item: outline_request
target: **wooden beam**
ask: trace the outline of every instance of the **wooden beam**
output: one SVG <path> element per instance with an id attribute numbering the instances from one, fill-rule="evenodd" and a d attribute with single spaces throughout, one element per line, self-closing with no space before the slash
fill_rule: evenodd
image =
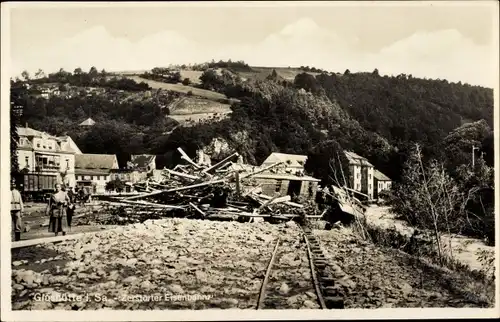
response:
<path id="1" fill-rule="evenodd" d="M 180 191 L 187 190 L 200 187 L 216 184 L 225 182 L 227 181 L 223 179 L 219 179 L 221 180 L 209 181 L 202 183 L 186 186 L 171 189 L 167 190 L 157 191 L 141 195 L 125 198 L 122 200 L 130 200 L 144 198 L 163 193 L 167 193 Z"/>
<path id="2" fill-rule="evenodd" d="M 240 155 L 236 152 L 231 155 L 227 157 L 221 161 L 210 167 L 203 170 L 202 172 L 207 173 L 213 170 L 215 170 L 222 167 L 226 163 L 236 156 L 238 156 Z"/>
<path id="3" fill-rule="evenodd" d="M 189 205 L 192 207 L 204 217 L 207 215 L 200 209 L 195 205 L 194 204 L 190 202 Z"/>
<path id="4" fill-rule="evenodd" d="M 236 196 L 239 197 L 240 197 L 241 193 L 240 183 L 239 172 L 236 171 L 234 174 L 235 175 L 236 189 Z"/>
<path id="5" fill-rule="evenodd" d="M 181 158 L 183 159 L 192 165 L 197 169 L 202 169 L 202 167 L 195 163 L 182 149 L 183 148 L 178 147 L 177 149 L 178 151 L 182 156 Z"/>
<path id="6" fill-rule="evenodd" d="M 254 172 L 248 173 L 242 176 L 241 179 L 244 179 L 252 176 L 266 171 L 281 164 L 283 164 L 283 162 L 277 162 L 277 163 L 270 165 L 259 170 Z"/>
<path id="7" fill-rule="evenodd" d="M 194 180 L 200 180 L 201 178 L 197 176 L 187 174 L 178 172 L 173 170 L 167 169 L 166 170 L 166 171 L 173 175 L 184 178 Z"/>
<path id="8" fill-rule="evenodd" d="M 284 203 L 287 204 L 287 205 L 299 208 L 303 208 L 304 206 L 300 204 L 289 201 Z M 266 200 L 267 200 L 274 198 L 263 194 L 258 194 L 256 196 Z"/>

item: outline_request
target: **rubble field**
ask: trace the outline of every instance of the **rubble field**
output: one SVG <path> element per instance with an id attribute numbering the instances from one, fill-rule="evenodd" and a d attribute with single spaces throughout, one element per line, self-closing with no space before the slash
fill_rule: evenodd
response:
<path id="1" fill-rule="evenodd" d="M 265 272 L 278 236 L 282 243 L 266 291 L 269 296 L 277 295 L 289 299 L 284 303 L 278 303 L 281 308 L 313 308 L 317 305 L 308 264 L 305 245 L 302 241 L 300 228 L 292 221 L 277 225 L 262 222 L 246 223 L 170 218 L 126 226 L 58 244 L 47 244 L 12 250 L 12 300 L 13 310 L 35 310 L 52 309 L 73 310 L 96 309 L 129 309 L 133 310 L 164 309 L 191 309 L 228 308 L 255 309 Z M 266 308 L 274 308 L 266 302 Z"/>
<path id="2" fill-rule="evenodd" d="M 345 308 L 417 308 L 434 307 L 479 308 L 494 305 L 494 300 L 490 297 L 495 294 L 485 294 L 484 287 L 467 277 L 455 272 L 426 264 L 418 259 L 393 248 L 384 248 L 360 239 L 351 228 L 337 227 L 329 231 L 323 230 L 314 230 L 332 270 L 339 272 L 335 279 L 342 279 L 349 278 L 348 282 L 342 284 L 345 297 Z"/>

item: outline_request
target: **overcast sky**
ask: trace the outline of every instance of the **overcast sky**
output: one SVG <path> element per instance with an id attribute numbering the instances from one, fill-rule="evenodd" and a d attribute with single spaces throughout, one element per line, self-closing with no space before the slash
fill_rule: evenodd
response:
<path id="1" fill-rule="evenodd" d="M 16 75 L 25 69 L 32 73 L 41 67 L 47 73 L 62 68 L 73 71 L 77 66 L 87 70 L 92 66 L 109 70 L 134 70 L 179 63 L 199 63 L 215 59 L 244 60 L 252 66 L 292 66 L 309 65 L 337 72 L 348 69 L 352 72 L 378 70 L 382 74 L 411 74 L 418 77 L 437 78 L 493 87 L 497 82 L 495 29 L 498 7 L 493 0 L 486 3 L 420 5 L 394 2 L 388 5 L 338 2 L 331 5 L 282 5 L 255 7 L 258 3 L 243 8 L 233 3 L 232 7 L 199 5 L 188 3 L 183 6 L 167 6 L 157 3 L 152 7 L 133 7 L 129 4 L 117 4 L 107 8 L 83 7 L 62 8 L 56 6 L 31 8 L 25 7 L 12 8 L 10 12 L 11 74 Z"/>

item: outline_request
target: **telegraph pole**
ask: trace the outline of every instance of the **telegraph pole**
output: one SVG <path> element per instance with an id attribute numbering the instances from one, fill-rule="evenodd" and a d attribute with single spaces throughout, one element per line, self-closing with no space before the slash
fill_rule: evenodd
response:
<path id="1" fill-rule="evenodd" d="M 472 165 L 473 169 L 475 166 L 475 156 L 474 152 L 475 150 L 479 150 L 479 148 L 474 146 L 473 144 L 472 149 Z"/>

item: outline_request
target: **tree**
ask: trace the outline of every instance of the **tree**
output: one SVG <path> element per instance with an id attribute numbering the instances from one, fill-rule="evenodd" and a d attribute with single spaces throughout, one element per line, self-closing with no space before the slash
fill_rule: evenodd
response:
<path id="1" fill-rule="evenodd" d="M 21 74 L 22 77 L 25 81 L 29 81 L 30 80 L 30 76 L 28 72 L 25 69 Z"/>
<path id="2" fill-rule="evenodd" d="M 305 166 L 305 170 L 310 173 L 315 177 L 322 180 L 322 185 L 349 186 L 349 179 L 348 181 L 349 172 L 348 161 L 343 151 L 343 148 L 334 140 L 322 141 L 317 145 L 308 153 L 308 157 Z"/>
<path id="3" fill-rule="evenodd" d="M 17 118 L 14 114 L 12 110 L 12 104 L 11 106 L 10 131 L 10 158 L 11 166 L 10 173 L 11 171 L 11 176 L 15 176 L 19 171 L 18 156 L 17 152 L 19 139 L 19 134 L 18 136 L 17 129 L 18 123 Z"/>
<path id="4" fill-rule="evenodd" d="M 377 68 L 376 67 L 372 73 L 372 75 L 377 76 L 379 76 L 379 72 Z"/>
<path id="5" fill-rule="evenodd" d="M 43 70 L 41 69 L 37 69 L 39 70 L 35 73 L 35 77 L 38 78 L 44 78 L 45 76 L 45 74 Z"/>
<path id="6" fill-rule="evenodd" d="M 75 69 L 74 72 L 75 75 L 81 75 L 83 72 L 81 68 L 79 67 Z"/>
<path id="7" fill-rule="evenodd" d="M 401 216 L 413 226 L 432 232 L 439 260 L 442 265 L 447 256 L 453 257 L 453 253 L 445 254 L 441 238 L 442 232 L 449 234 L 461 232 L 467 224 L 466 206 L 470 198 L 476 188 L 466 190 L 462 189 L 458 182 L 447 173 L 443 163 L 432 160 L 426 165 L 424 165 L 421 147 L 416 143 L 405 165 L 401 182 L 394 185 L 389 201 L 393 212 Z"/>
<path id="8" fill-rule="evenodd" d="M 106 183 L 105 189 L 108 191 L 113 191 L 122 192 L 125 188 L 125 182 L 117 178 Z"/>
<path id="9" fill-rule="evenodd" d="M 96 67 L 92 66 L 89 71 L 89 73 L 88 73 L 91 78 L 92 79 L 93 79 L 99 75 L 99 73 Z"/>
<path id="10" fill-rule="evenodd" d="M 314 93 L 319 93 L 322 89 L 321 85 L 319 83 L 313 75 L 304 72 L 297 75 L 294 80 L 294 85 L 298 88 L 302 88 L 309 92 Z"/>
<path id="11" fill-rule="evenodd" d="M 182 82 L 183 85 L 187 86 L 191 84 L 191 82 L 189 78 L 184 78 L 184 80 Z"/>
<path id="12" fill-rule="evenodd" d="M 448 166 L 452 170 L 463 164 L 472 164 L 472 148 L 475 147 L 482 150 L 482 145 L 488 137 L 493 136 L 493 132 L 485 120 L 480 120 L 480 121 L 464 124 L 450 132 L 443 140 L 443 144 Z M 475 158 L 478 158 L 481 152 L 491 153 L 486 145 L 485 147 L 488 150 L 475 152 Z"/>

